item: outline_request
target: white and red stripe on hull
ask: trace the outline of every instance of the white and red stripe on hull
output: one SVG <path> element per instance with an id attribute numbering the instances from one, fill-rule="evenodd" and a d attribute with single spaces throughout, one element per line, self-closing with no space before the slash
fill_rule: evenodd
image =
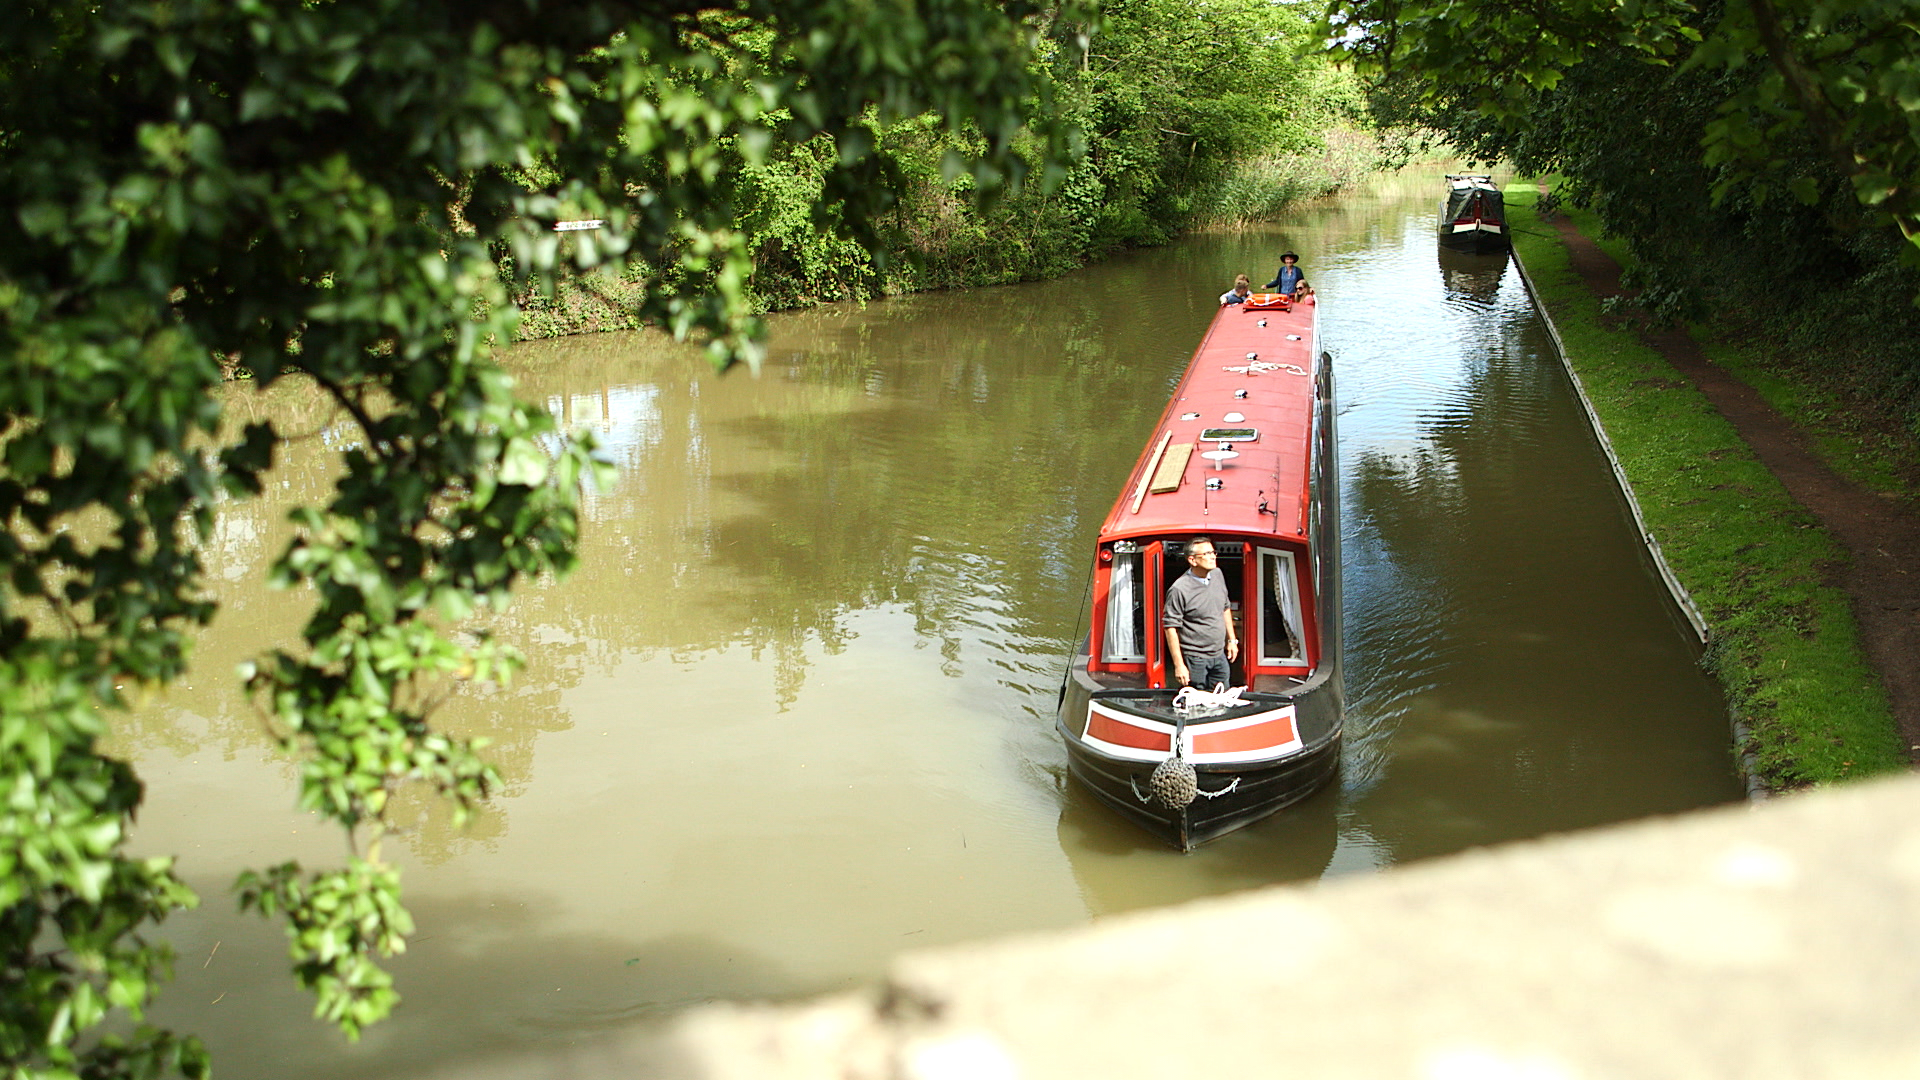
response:
<path id="1" fill-rule="evenodd" d="M 1296 720 L 1296 706 L 1288 705 L 1262 712 L 1185 725 L 1182 750 L 1186 760 L 1195 765 L 1265 761 L 1295 753 L 1303 747 Z M 1175 725 L 1104 707 L 1097 699 L 1089 703 L 1087 720 L 1080 737 L 1089 748 L 1119 760 L 1156 763 L 1170 756 Z"/>

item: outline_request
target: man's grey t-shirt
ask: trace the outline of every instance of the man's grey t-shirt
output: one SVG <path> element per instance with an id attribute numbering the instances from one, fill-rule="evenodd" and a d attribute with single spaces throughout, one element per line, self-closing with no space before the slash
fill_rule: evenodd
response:
<path id="1" fill-rule="evenodd" d="M 1203 579 L 1190 572 L 1183 573 L 1168 590 L 1163 612 L 1162 626 L 1177 628 L 1183 654 L 1206 655 L 1225 653 L 1226 629 L 1223 616 L 1229 602 L 1223 574 L 1216 567 Z"/>

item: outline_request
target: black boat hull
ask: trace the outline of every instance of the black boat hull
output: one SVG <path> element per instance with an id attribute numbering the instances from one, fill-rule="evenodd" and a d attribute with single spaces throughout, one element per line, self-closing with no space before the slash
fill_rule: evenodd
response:
<path id="1" fill-rule="evenodd" d="M 1338 770 L 1340 741 L 1337 730 L 1334 737 L 1311 749 L 1256 767 L 1195 767 L 1201 795 L 1185 807 L 1170 810 L 1146 794 L 1154 765 L 1121 760 L 1095 753 L 1076 740 L 1067 738 L 1069 774 L 1104 804 L 1149 833 L 1183 853 L 1260 820 L 1317 792 Z"/>
<path id="2" fill-rule="evenodd" d="M 1068 753 L 1069 774 L 1104 804 L 1169 845 L 1186 852 L 1306 798 L 1324 786 L 1338 771 L 1344 711 L 1344 686 L 1337 656 L 1309 681 L 1279 693 L 1252 692 L 1244 705 L 1210 716 L 1180 722 L 1171 707 L 1174 693 L 1115 686 L 1089 673 L 1084 658 L 1071 665 L 1055 721 Z M 1300 737 L 1297 749 L 1271 757 L 1222 763 L 1193 763 L 1199 793 L 1185 806 L 1169 806 L 1152 797 L 1150 781 L 1165 755 L 1164 750 L 1121 757 L 1093 745 L 1085 736 L 1090 710 L 1096 703 L 1104 709 L 1122 712 L 1146 722 L 1181 727 L 1191 735 L 1284 711 Z"/>
<path id="3" fill-rule="evenodd" d="M 1453 250 L 1471 254 L 1490 254 L 1508 251 L 1510 247 L 1510 239 L 1504 227 L 1497 232 L 1484 229 L 1459 232 L 1451 231 L 1451 224 L 1442 222 L 1439 240 L 1441 245 Z"/>

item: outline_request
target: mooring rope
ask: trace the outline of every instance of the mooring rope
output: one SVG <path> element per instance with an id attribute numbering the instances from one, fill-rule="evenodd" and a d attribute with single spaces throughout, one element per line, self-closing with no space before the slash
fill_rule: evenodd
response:
<path id="1" fill-rule="evenodd" d="M 1308 372 L 1297 365 L 1256 360 L 1252 360 L 1248 364 L 1240 366 L 1223 366 L 1224 371 L 1239 374 L 1257 374 L 1263 372 L 1280 371 L 1299 376 L 1307 376 Z"/>
<path id="2" fill-rule="evenodd" d="M 1172 702 L 1172 708 L 1181 715 L 1192 716 L 1225 709 L 1242 703 L 1241 695 L 1246 690 L 1245 686 L 1213 691 L 1208 691 L 1189 685 L 1183 687 L 1175 696 Z"/>

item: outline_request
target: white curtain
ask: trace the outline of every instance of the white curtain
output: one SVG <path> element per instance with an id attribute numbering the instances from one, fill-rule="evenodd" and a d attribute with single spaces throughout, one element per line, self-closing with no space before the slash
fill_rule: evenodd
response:
<path id="1" fill-rule="evenodd" d="M 1300 607 L 1297 596 L 1292 558 L 1289 554 L 1268 552 L 1267 559 L 1269 576 L 1271 580 L 1275 604 L 1281 614 L 1293 652 L 1291 656 L 1276 656 L 1271 659 L 1305 659 L 1304 638 L 1300 625 Z"/>
<path id="2" fill-rule="evenodd" d="M 1106 623 L 1104 659 L 1108 661 L 1126 661 L 1142 659 L 1144 655 L 1138 632 L 1137 606 L 1137 577 L 1140 561 L 1138 554 L 1121 554 L 1116 556 L 1111 568 Z"/>

